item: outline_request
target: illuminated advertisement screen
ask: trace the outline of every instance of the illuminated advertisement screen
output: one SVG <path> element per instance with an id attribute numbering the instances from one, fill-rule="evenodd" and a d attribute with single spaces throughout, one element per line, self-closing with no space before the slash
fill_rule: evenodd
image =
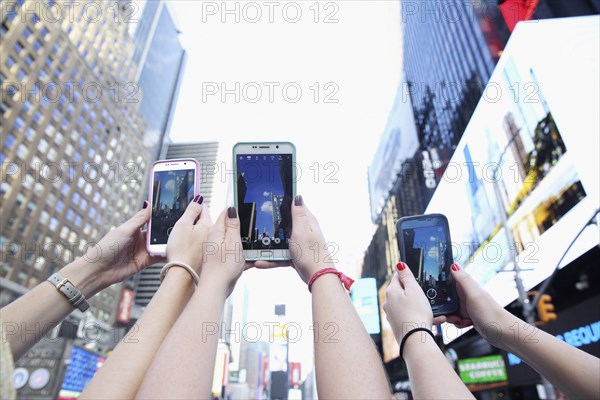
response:
<path id="1" fill-rule="evenodd" d="M 378 296 L 375 278 L 363 278 L 363 279 L 356 280 L 352 286 L 351 295 L 354 306 L 369 334 L 379 334 L 380 332 L 379 310 L 378 303 Z"/>
<path id="2" fill-rule="evenodd" d="M 396 178 L 406 160 L 412 158 L 419 147 L 418 139 L 410 97 L 406 81 L 402 80 L 398 87 L 395 100 L 384 131 L 379 142 L 380 143 L 372 162 L 368 169 L 369 194 L 372 220 L 376 221 L 383 207 Z"/>
<path id="3" fill-rule="evenodd" d="M 69 394 L 73 394 L 77 395 L 81 393 L 93 377 L 97 370 L 106 359 L 96 354 L 78 347 L 74 347 L 71 353 L 62 386 L 61 385 L 60 397 L 64 398 L 71 397 Z"/>
<path id="4" fill-rule="evenodd" d="M 573 240 L 574 244 L 562 262 L 562 267 L 599 243 L 597 228 L 587 227 L 575 241 L 577 235 L 598 208 L 599 161 L 598 156 L 600 126 L 598 119 L 599 100 L 598 57 L 600 16 L 539 21 L 535 24 L 518 24 L 495 70 L 431 201 L 426 213 L 443 213 L 449 219 L 455 261 L 462 265 L 478 283 L 484 286 L 500 304 L 507 305 L 518 297 L 513 275 L 512 271 L 515 262 L 524 270 L 521 274 L 525 289 L 529 289 L 548 277 Z M 447 333 L 445 340 L 454 340 Z"/>
<path id="5" fill-rule="evenodd" d="M 495 355 L 484 357 L 458 360 L 458 368 L 461 379 L 465 384 L 470 384 L 487 383 L 507 381 L 507 374 L 506 369 L 502 355 Z"/>

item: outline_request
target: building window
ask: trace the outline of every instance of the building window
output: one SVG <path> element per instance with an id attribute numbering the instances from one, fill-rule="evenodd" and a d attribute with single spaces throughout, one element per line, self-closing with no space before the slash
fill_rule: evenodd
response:
<path id="1" fill-rule="evenodd" d="M 73 209 L 70 208 L 67 210 L 66 217 L 67 220 L 72 222 L 75 217 L 75 211 L 74 213 Z"/>
<path id="2" fill-rule="evenodd" d="M 41 37 L 44 38 L 49 34 L 49 30 L 45 27 L 43 27 L 40 32 Z"/>
<path id="3" fill-rule="evenodd" d="M 68 184 L 67 183 L 63 183 L 61 190 L 61 194 L 66 197 L 68 194 L 70 190 L 70 188 Z"/>
<path id="4" fill-rule="evenodd" d="M 55 207 L 55 211 L 58 213 L 61 213 L 64 207 L 64 202 L 61 200 L 57 200 Z"/>
<path id="5" fill-rule="evenodd" d="M 14 45 L 14 51 L 18 54 L 23 50 L 23 46 L 20 41 L 17 41 Z"/>
<path id="6" fill-rule="evenodd" d="M 25 61 L 27 66 L 31 66 L 34 62 L 34 60 L 32 56 L 28 54 L 25 58 Z"/>
<path id="7" fill-rule="evenodd" d="M 4 142 L 4 147 L 8 149 L 11 149 L 14 145 L 16 141 L 16 137 L 13 135 L 9 133 L 6 137 L 6 138 Z M 19 130 L 18 127 L 17 130 Z M 16 123 L 15 124 L 16 126 Z"/>
<path id="8" fill-rule="evenodd" d="M 61 145 L 63 143 L 64 139 L 64 135 L 61 133 L 59 132 L 55 135 L 54 140 L 57 145 Z"/>
<path id="9" fill-rule="evenodd" d="M 49 213 L 44 210 L 43 210 L 40 215 L 40 223 L 43 225 L 47 224 L 50 218 Z"/>
<path id="10" fill-rule="evenodd" d="M 20 208 L 22 206 L 26 199 L 25 197 L 22 193 L 18 193 L 15 200 L 15 204 L 17 208 Z"/>
<path id="11" fill-rule="evenodd" d="M 38 149 L 43 153 L 45 153 L 48 149 L 49 145 L 47 141 L 45 139 L 41 139 L 38 145 Z"/>
<path id="12" fill-rule="evenodd" d="M 42 47 L 42 43 L 38 40 L 36 39 L 34 42 L 33 46 L 35 51 L 38 52 L 39 52 L 39 51 Z"/>
<path id="13" fill-rule="evenodd" d="M 65 149 L 65 154 L 68 156 L 72 156 L 74 149 L 73 145 L 70 142 Z"/>
<path id="14" fill-rule="evenodd" d="M 29 27 L 26 26 L 23 31 L 23 35 L 25 38 L 29 38 L 32 34 L 32 32 L 29 28 Z"/>
<path id="15" fill-rule="evenodd" d="M 48 151 L 48 155 L 47 156 L 50 161 L 55 162 L 57 158 L 58 153 L 57 152 L 54 148 L 52 148 Z"/>
<path id="16" fill-rule="evenodd" d="M 28 155 L 29 151 L 25 145 L 21 144 L 20 144 L 17 149 L 16 156 L 22 160 L 26 160 Z"/>
<path id="17" fill-rule="evenodd" d="M 33 120 L 36 124 L 40 124 L 40 122 L 42 119 L 42 115 L 40 111 L 38 110 L 34 111 Z"/>
<path id="18" fill-rule="evenodd" d="M 7 67 L 10 69 L 16 62 L 14 58 L 12 56 L 8 56 L 6 62 Z"/>
<path id="19" fill-rule="evenodd" d="M 31 127 L 28 127 L 25 131 L 25 138 L 29 141 L 33 141 L 34 137 L 35 139 L 36 134 L 35 130 Z"/>
<path id="20" fill-rule="evenodd" d="M 0 197 L 8 197 L 11 191 L 11 185 L 6 182 L 2 182 L 0 185 Z"/>

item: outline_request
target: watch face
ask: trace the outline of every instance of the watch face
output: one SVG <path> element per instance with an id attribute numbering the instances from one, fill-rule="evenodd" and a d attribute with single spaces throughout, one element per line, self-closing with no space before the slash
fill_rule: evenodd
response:
<path id="1" fill-rule="evenodd" d="M 29 379 L 29 385 L 31 389 L 37 390 L 41 389 L 47 385 L 50 379 L 50 375 L 49 371 L 45 368 L 39 368 L 32 373 Z"/>
<path id="2" fill-rule="evenodd" d="M 20 389 L 25 386 L 29 377 L 29 373 L 27 369 L 23 368 L 16 368 L 13 373 L 12 378 L 13 384 L 16 390 Z"/>

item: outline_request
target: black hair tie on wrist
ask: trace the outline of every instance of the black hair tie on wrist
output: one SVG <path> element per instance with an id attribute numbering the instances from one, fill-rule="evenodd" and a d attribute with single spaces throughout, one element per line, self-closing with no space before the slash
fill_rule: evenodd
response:
<path id="1" fill-rule="evenodd" d="M 400 347 L 400 356 L 403 362 L 404 361 L 405 361 L 403 357 L 403 351 L 407 338 L 414 333 L 420 331 L 422 331 L 427 332 L 433 339 L 435 343 L 435 337 L 433 333 L 428 329 L 423 327 L 419 327 L 411 330 L 405 334 L 401 342 Z"/>

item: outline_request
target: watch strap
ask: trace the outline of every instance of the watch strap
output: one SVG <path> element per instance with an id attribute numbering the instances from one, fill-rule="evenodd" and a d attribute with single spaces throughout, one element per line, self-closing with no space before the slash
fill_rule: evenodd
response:
<path id="1" fill-rule="evenodd" d="M 66 298 L 73 307 L 77 308 L 82 312 L 87 310 L 90 306 L 85 297 L 67 278 L 63 278 L 60 274 L 54 272 L 47 280 L 54 285 L 59 292 Z"/>

